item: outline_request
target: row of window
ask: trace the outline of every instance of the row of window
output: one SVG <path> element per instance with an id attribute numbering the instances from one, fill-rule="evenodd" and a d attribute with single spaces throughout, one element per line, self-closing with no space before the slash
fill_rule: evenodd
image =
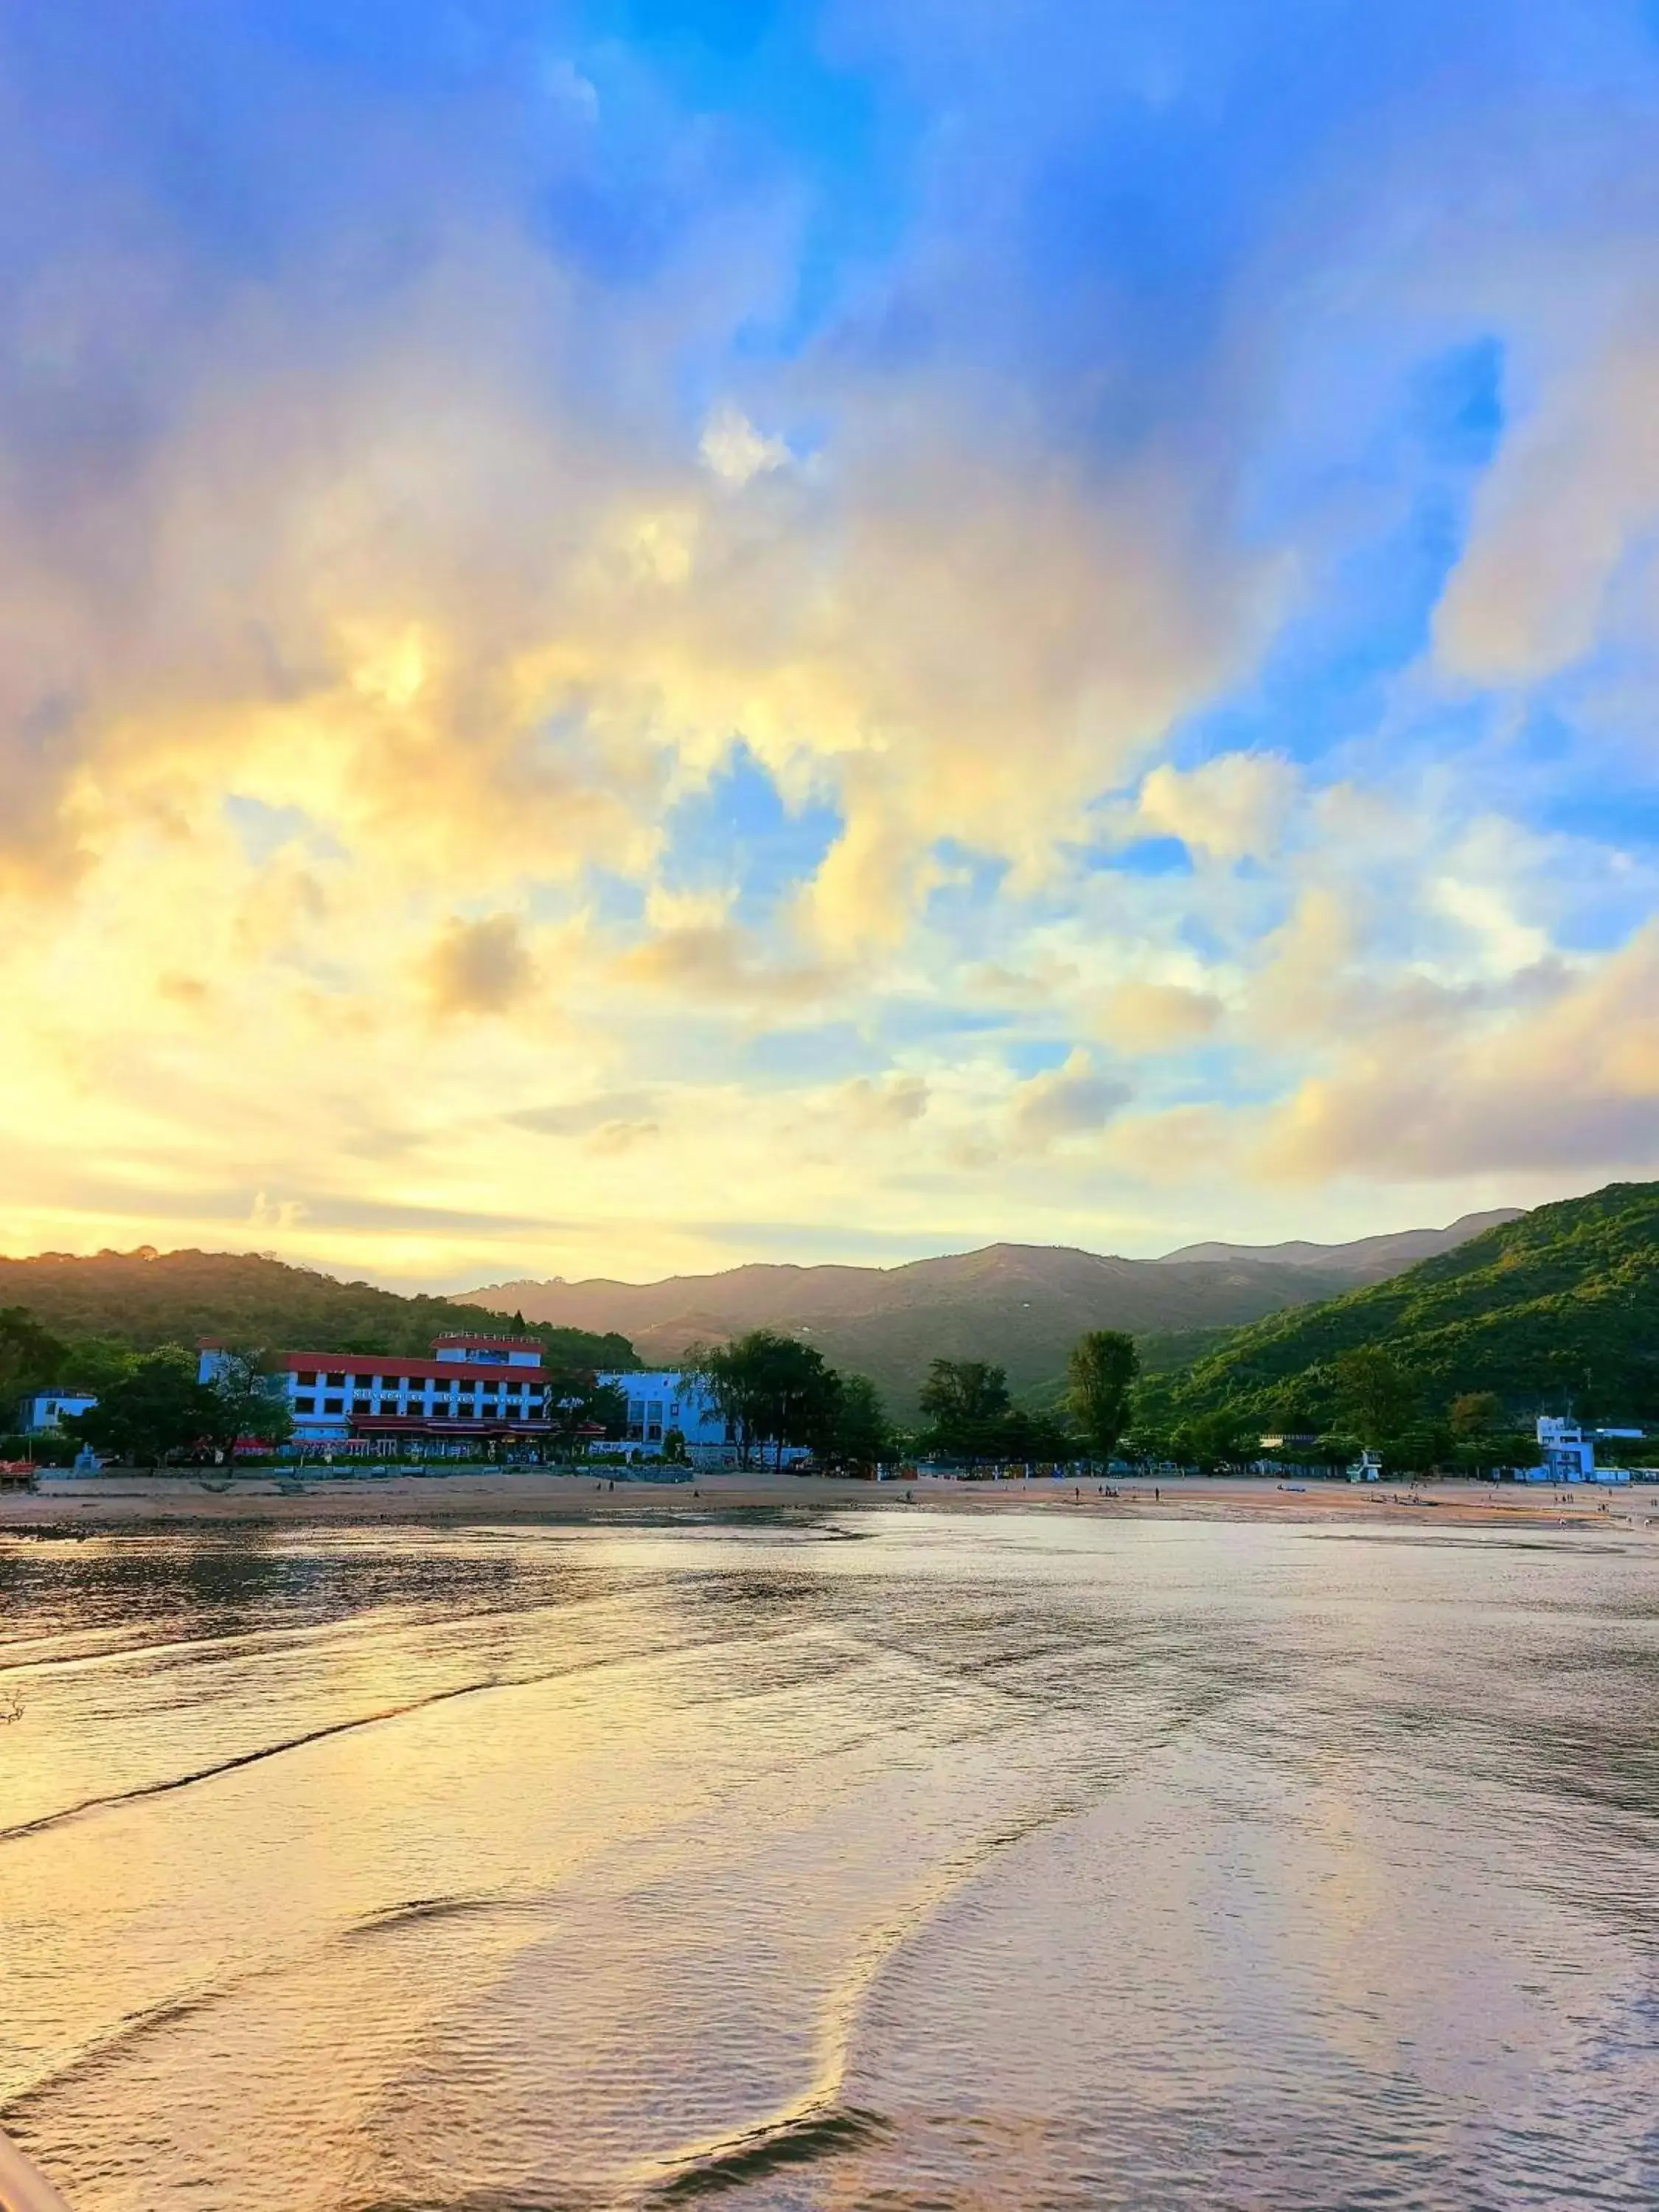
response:
<path id="1" fill-rule="evenodd" d="M 465 1397 L 471 1403 L 476 1395 L 483 1401 L 494 1402 L 498 1395 L 503 1402 L 509 1401 L 523 1404 L 540 1404 L 542 1393 L 508 1386 L 487 1385 L 465 1387 Z M 375 1389 L 372 1395 L 377 1398 L 429 1396 L 447 1400 L 455 1395 L 447 1384 L 426 1386 L 418 1382 L 410 1382 L 406 1390 L 390 1382 Z M 356 1402 L 368 1403 L 372 1391 L 366 1384 L 343 1394 L 352 1395 Z M 300 1384 L 301 1390 L 309 1395 L 318 1386 Z M 343 1389 L 343 1386 L 331 1384 L 323 1386 L 331 1389 Z"/>
<path id="2" fill-rule="evenodd" d="M 353 1386 L 360 1394 L 371 1387 L 395 1392 L 405 1387 L 416 1391 L 428 1389 L 442 1392 L 459 1388 L 492 1391 L 498 1388 L 511 1391 L 539 1389 L 539 1380 L 530 1378 L 482 1381 L 475 1377 L 461 1376 L 431 1378 L 362 1376 L 354 1376 L 346 1372 L 327 1373 L 296 1372 L 294 1382 L 300 1390 L 313 1390 L 320 1387 L 338 1391 Z"/>
<path id="3" fill-rule="evenodd" d="M 405 1406 L 415 1411 L 428 1409 L 437 1413 L 459 1410 L 465 1413 L 497 1412 L 524 1416 L 540 1414 L 543 1407 L 539 1396 L 514 1397 L 505 1394 L 499 1401 L 492 1397 L 476 1400 L 470 1395 L 457 1401 L 443 1394 L 434 1394 L 429 1401 L 422 1398 L 417 1390 L 404 1400 L 391 1391 L 373 1399 L 365 1392 L 350 1396 L 349 1402 L 355 1409 L 393 1411 Z M 295 1413 L 338 1414 L 346 1410 L 347 1395 L 321 1397 L 310 1394 L 295 1399 Z"/>

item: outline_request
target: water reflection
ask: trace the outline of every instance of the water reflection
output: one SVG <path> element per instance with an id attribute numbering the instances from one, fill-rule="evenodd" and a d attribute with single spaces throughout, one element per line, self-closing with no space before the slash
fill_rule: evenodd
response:
<path id="1" fill-rule="evenodd" d="M 6 1931 L 3 2118 L 83 2212 L 629 2206 L 716 2196 L 739 2207 L 1649 2204 L 1659 2192 L 1648 2130 L 1659 2091 L 1650 1960 L 1659 1639 L 1649 1551 L 1305 1535 L 1270 1528 L 844 1519 L 857 1543 L 777 1530 L 293 1532 L 19 1544 L 0 1551 L 0 1657 L 27 1710 L 0 1745 L 0 1909 Z"/>

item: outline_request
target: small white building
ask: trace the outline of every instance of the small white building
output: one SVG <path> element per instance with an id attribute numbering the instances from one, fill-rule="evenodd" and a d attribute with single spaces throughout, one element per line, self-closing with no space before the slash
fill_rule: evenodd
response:
<path id="1" fill-rule="evenodd" d="M 596 1381 L 616 1389 L 627 1398 L 626 1440 L 594 1446 L 595 1455 L 630 1459 L 662 1455 L 671 1433 L 678 1431 L 689 1463 L 700 1468 L 738 1467 L 740 1449 L 735 1431 L 696 1381 L 678 1370 L 601 1371 Z M 806 1446 L 784 1444 L 781 1462 L 787 1466 L 811 1456 Z M 777 1446 L 756 1443 L 751 1456 L 769 1465 L 779 1459 Z"/>
<path id="2" fill-rule="evenodd" d="M 97 1404 L 96 1395 L 89 1392 L 65 1389 L 38 1392 L 22 1400 L 19 1407 L 18 1427 L 21 1433 L 44 1434 L 60 1432 L 64 1417 L 82 1414 Z"/>

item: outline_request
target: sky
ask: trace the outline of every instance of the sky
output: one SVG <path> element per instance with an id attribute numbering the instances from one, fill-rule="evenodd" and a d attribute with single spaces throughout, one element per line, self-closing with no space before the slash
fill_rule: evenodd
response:
<path id="1" fill-rule="evenodd" d="M 526 1275 L 650 1277 L 761 1260 L 891 1261 L 1005 1239 L 1152 1254 L 1199 1237 L 1337 1239 L 1659 1174 L 1659 6 L 1642 0 L 58 0 L 0 11 L 0 1249 L 247 1249 L 405 1286 L 459 1287 Z"/>

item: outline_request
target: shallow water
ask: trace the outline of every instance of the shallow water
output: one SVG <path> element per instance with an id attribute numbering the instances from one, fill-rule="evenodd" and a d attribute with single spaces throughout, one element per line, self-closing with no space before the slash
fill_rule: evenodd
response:
<path id="1" fill-rule="evenodd" d="M 717 2200 L 733 2208 L 1650 2207 L 1658 2199 L 1659 1576 L 1646 1543 L 1006 1516 L 981 1520 L 887 1512 L 795 1528 L 274 1530 L 0 1547 L 0 1704 L 24 1709 L 0 1734 L 0 2119 L 83 2212 L 544 2212 Z"/>

